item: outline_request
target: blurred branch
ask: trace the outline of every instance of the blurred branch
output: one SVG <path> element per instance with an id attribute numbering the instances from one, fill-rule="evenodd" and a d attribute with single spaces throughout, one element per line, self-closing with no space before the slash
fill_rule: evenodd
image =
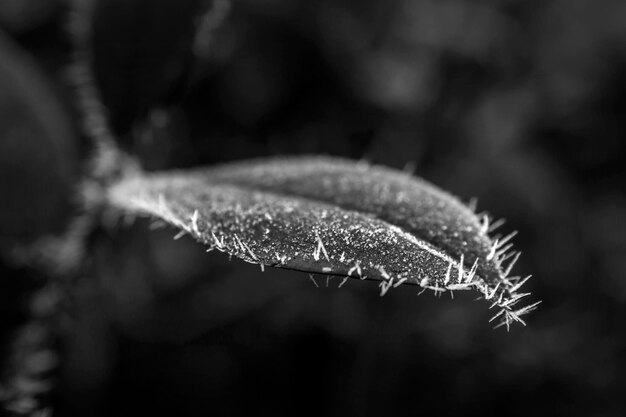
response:
<path id="1" fill-rule="evenodd" d="M 213 0 L 210 8 L 201 16 L 194 39 L 193 50 L 196 56 L 202 58 L 206 57 L 211 42 L 213 38 L 213 34 L 216 29 L 220 27 L 228 15 L 232 7 L 231 0 Z"/>

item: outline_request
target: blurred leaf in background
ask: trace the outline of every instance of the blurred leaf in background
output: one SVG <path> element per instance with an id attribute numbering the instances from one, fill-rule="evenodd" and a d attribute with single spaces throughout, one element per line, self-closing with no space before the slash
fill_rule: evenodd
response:
<path id="1" fill-rule="evenodd" d="M 61 92 L 41 70 L 35 60 L 0 32 L 0 194 L 2 202 L 0 206 L 0 236 L 31 238 L 48 233 L 60 231 L 72 212 L 73 195 L 78 175 L 78 140 L 67 109 L 59 98 Z"/>
<path id="2" fill-rule="evenodd" d="M 59 10 L 62 4 L 62 0 L 2 0 L 0 3 L 0 28 L 1 28 L 13 34 L 22 34 L 35 29 L 51 17 L 53 14 Z"/>

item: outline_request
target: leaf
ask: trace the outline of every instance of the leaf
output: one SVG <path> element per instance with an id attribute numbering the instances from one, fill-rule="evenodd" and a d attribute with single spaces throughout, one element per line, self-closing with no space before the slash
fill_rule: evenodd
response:
<path id="1" fill-rule="evenodd" d="M 32 238 L 43 234 L 61 231 L 72 211 L 73 188 L 78 176 L 77 139 L 68 114 L 52 84 L 39 69 L 34 60 L 0 32 L 0 237 L 21 238 Z"/>
<path id="2" fill-rule="evenodd" d="M 44 23 L 54 15 L 60 8 L 61 4 L 61 0 L 2 0 L 0 3 L 0 27 L 12 33 L 23 33 L 35 29 Z"/>
<path id="3" fill-rule="evenodd" d="M 380 280 L 381 295 L 402 284 L 415 284 L 439 294 L 450 291 L 474 289 L 500 309 L 497 315 L 507 327 L 513 321 L 524 323 L 520 316 L 534 309 L 538 303 L 516 310 L 512 309 L 526 294 L 517 293 L 524 281 L 508 276 L 513 264 L 504 265 L 505 260 L 515 261 L 519 255 L 509 251 L 508 237 L 497 241 L 489 236 L 489 217 L 480 217 L 456 198 L 423 180 L 398 171 L 343 159 L 326 157 L 295 157 L 253 160 L 207 169 L 159 173 L 125 179 L 110 189 L 109 200 L 112 205 L 128 212 L 155 216 L 179 228 L 213 249 L 217 249 L 252 263 L 345 277 Z"/>

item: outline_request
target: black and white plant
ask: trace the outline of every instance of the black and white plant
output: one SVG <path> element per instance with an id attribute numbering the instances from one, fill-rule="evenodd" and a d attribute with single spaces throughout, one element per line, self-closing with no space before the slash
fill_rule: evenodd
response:
<path id="1" fill-rule="evenodd" d="M 100 97 L 101 92 L 93 73 L 91 17 L 97 1 L 79 2 L 74 5 L 70 27 L 74 46 L 74 58 L 69 72 L 76 94 L 76 104 L 82 115 L 83 129 L 93 145 L 83 178 L 78 186 L 79 212 L 59 237 L 40 239 L 25 249 L 12 251 L 15 257 L 44 266 L 51 275 L 66 275 L 78 272 L 88 249 L 85 243 L 91 233 L 105 220 L 146 216 L 178 229 L 175 239 L 188 234 L 209 250 L 217 250 L 264 268 L 274 267 L 339 277 L 340 288 L 349 279 L 377 281 L 381 297 L 393 290 L 415 291 L 418 295 L 429 290 L 438 296 L 463 291 L 474 292 L 494 309 L 492 321 L 508 330 L 513 323 L 526 324 L 523 317 L 535 309 L 540 302 L 524 303 L 530 294 L 521 290 L 530 277 L 513 276 L 512 271 L 521 253 L 514 250 L 511 241 L 516 234 L 498 235 L 497 230 L 504 224 L 485 213 L 476 213 L 475 204 L 467 204 L 425 180 L 408 173 L 359 161 L 327 156 L 286 156 L 249 160 L 217 166 L 155 172 L 145 172 L 136 157 L 121 150 Z M 192 52 L 206 46 L 213 31 L 225 16 L 229 2 L 217 1 L 199 15 L 190 47 Z"/>

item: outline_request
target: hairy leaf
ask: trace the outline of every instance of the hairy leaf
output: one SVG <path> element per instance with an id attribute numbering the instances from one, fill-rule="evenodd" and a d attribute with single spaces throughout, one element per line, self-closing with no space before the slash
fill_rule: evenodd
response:
<path id="1" fill-rule="evenodd" d="M 255 160 L 208 169 L 159 173 L 124 180 L 110 189 L 109 199 L 113 205 L 131 212 L 153 215 L 179 228 L 210 247 L 223 251 L 252 263 L 345 277 L 380 279 L 381 295 L 403 283 L 416 284 L 439 294 L 450 291 L 475 289 L 501 309 L 497 315 L 507 327 L 513 321 L 523 322 L 520 316 L 534 309 L 536 305 L 513 309 L 526 294 L 517 293 L 524 281 L 507 276 L 518 254 L 511 252 L 508 242 L 512 236 L 497 240 L 489 236 L 489 217 L 480 217 L 456 198 L 425 181 L 395 170 L 337 158 L 321 157 L 296 157 Z"/>

